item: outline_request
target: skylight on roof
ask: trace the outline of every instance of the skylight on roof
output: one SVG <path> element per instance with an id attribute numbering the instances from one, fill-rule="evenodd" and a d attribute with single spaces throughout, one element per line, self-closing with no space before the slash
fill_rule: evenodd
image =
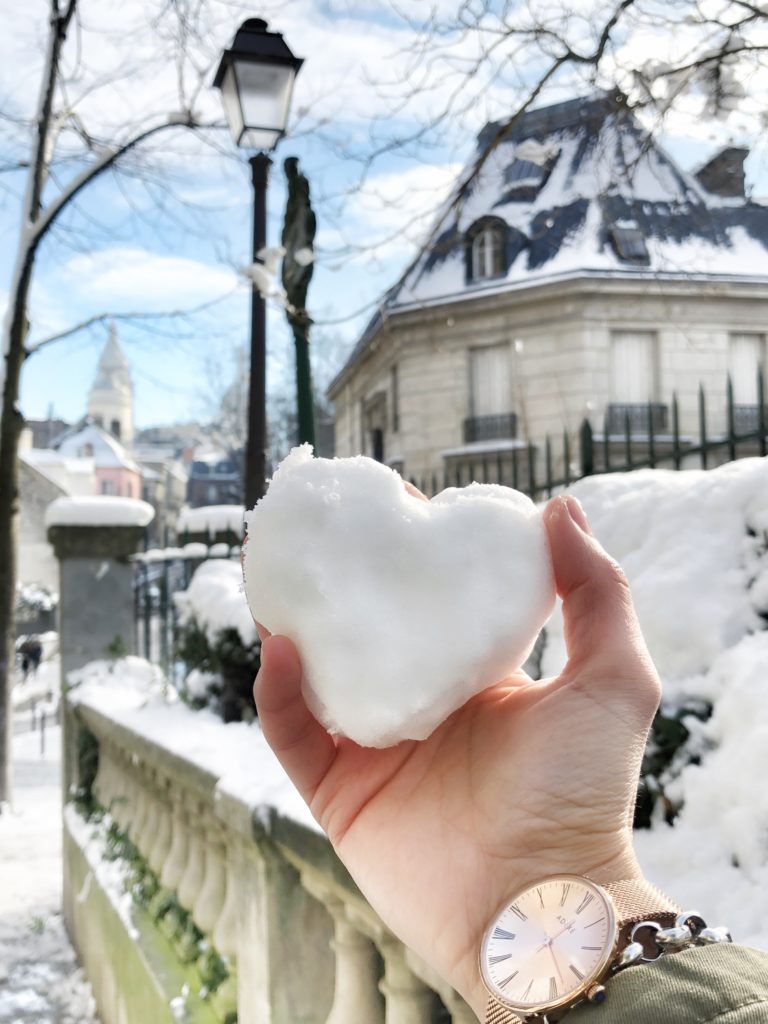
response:
<path id="1" fill-rule="evenodd" d="M 649 264 L 650 258 L 644 235 L 635 221 L 623 220 L 612 224 L 609 228 L 609 235 L 614 248 L 619 258 L 625 261 L 637 264 Z"/>
<path id="2" fill-rule="evenodd" d="M 544 144 L 529 138 L 515 147 L 513 159 L 504 172 L 504 184 L 508 186 L 505 197 L 508 201 L 533 200 L 546 182 L 559 154 L 559 147 L 552 144 Z"/>
<path id="3" fill-rule="evenodd" d="M 531 161 L 522 159 L 514 159 L 512 163 L 506 168 L 504 175 L 505 184 L 539 185 L 543 182 L 546 172 L 545 167 Z"/>

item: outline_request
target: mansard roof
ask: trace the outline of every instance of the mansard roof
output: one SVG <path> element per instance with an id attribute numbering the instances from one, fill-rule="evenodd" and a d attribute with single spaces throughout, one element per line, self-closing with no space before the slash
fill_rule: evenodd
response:
<path id="1" fill-rule="evenodd" d="M 363 353 L 384 318 L 401 310 L 478 298 L 553 281 L 592 276 L 638 279 L 730 279 L 768 281 L 768 208 L 739 194 L 744 178 L 738 173 L 747 151 L 729 150 L 722 168 L 712 161 L 695 176 L 682 170 L 635 118 L 621 94 L 612 92 L 525 112 L 508 129 L 492 122 L 479 133 L 475 152 L 437 217 L 426 246 L 381 303 L 331 390 Z M 505 273 L 492 278 L 472 279 L 467 249 L 475 229 L 491 220 L 501 227 L 505 245 Z M 723 185 L 723 168 L 735 167 L 733 189 Z M 486 150 L 491 150 L 476 176 L 470 172 Z"/>

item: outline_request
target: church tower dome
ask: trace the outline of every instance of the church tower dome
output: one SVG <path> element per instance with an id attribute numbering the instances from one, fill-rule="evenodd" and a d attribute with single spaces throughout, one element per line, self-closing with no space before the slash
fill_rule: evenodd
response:
<path id="1" fill-rule="evenodd" d="M 112 324 L 109 331 L 109 336 L 100 357 L 94 381 L 88 395 L 87 412 L 94 422 L 110 432 L 124 444 L 130 444 L 133 438 L 133 386 L 128 362 L 118 339 L 116 327 Z"/>

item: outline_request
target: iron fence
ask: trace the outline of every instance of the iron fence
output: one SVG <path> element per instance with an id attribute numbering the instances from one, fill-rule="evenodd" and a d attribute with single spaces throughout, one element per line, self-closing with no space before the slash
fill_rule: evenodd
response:
<path id="1" fill-rule="evenodd" d="M 607 410 L 602 433 L 597 433 L 587 418 L 583 421 L 574 439 L 566 430 L 556 444 L 549 436 L 541 443 L 507 440 L 499 450 L 447 456 L 441 472 L 410 480 L 430 497 L 446 487 L 461 487 L 474 481 L 509 485 L 538 500 L 552 496 L 580 479 L 599 473 L 625 472 L 643 468 L 668 467 L 677 470 L 698 467 L 705 469 L 742 457 L 765 456 L 768 450 L 768 410 L 765 403 L 762 368 L 757 376 L 757 402 L 753 405 L 735 404 L 730 378 L 726 389 L 725 430 L 716 435 L 709 429 L 707 403 L 703 386 L 698 389 L 698 429 L 695 436 L 681 434 L 678 396 L 673 395 L 668 408 L 668 419 L 660 416 L 658 404 L 649 403 L 643 417 L 623 412 L 623 430 L 616 431 L 616 405 Z M 161 665 L 169 679 L 177 682 L 182 669 L 175 657 L 179 628 L 174 594 L 187 588 L 196 568 L 209 558 L 239 556 L 239 537 L 228 533 L 220 543 L 186 542 L 183 547 L 145 552 L 135 558 L 135 597 L 136 649 L 148 659 Z M 646 424 L 645 432 L 638 431 L 638 422 Z"/>
<path id="2" fill-rule="evenodd" d="M 523 491 L 535 501 L 550 497 L 582 478 L 599 473 L 625 472 L 643 468 L 663 467 L 678 470 L 697 467 L 704 469 L 743 457 L 765 456 L 768 449 L 768 409 L 765 402 L 764 372 L 761 366 L 757 373 L 757 402 L 749 405 L 735 403 L 732 381 L 727 379 L 725 405 L 725 430 L 717 433 L 711 430 L 704 386 L 698 388 L 697 430 L 694 435 L 682 435 L 678 396 L 673 394 L 669 406 L 648 402 L 645 407 L 609 405 L 599 433 L 586 417 L 575 436 L 566 431 L 557 439 L 547 435 L 543 441 L 511 441 L 495 449 L 455 452 L 445 456 L 441 470 L 421 477 L 410 477 L 411 482 L 430 497 L 446 487 L 461 487 L 471 482 L 498 483 Z"/>
<path id="3" fill-rule="evenodd" d="M 147 660 L 159 665 L 168 679 L 175 683 L 180 682 L 185 670 L 176 657 L 180 625 L 175 595 L 187 589 L 195 571 L 203 562 L 213 558 L 239 558 L 239 546 L 226 543 L 206 544 L 202 542 L 190 542 L 179 548 L 155 549 L 134 556 L 134 598 L 135 650 Z"/>

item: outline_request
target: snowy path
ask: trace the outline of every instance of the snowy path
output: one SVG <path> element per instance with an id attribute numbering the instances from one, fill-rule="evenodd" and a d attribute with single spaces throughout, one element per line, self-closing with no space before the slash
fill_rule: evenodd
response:
<path id="1" fill-rule="evenodd" d="M 14 738 L 14 808 L 0 816 L 0 1024 L 94 1024 L 90 992 L 77 967 L 74 953 L 65 933 L 61 915 L 61 873 L 60 729 L 55 725 L 47 728 L 45 754 L 41 756 L 39 735 L 25 731 Z"/>

